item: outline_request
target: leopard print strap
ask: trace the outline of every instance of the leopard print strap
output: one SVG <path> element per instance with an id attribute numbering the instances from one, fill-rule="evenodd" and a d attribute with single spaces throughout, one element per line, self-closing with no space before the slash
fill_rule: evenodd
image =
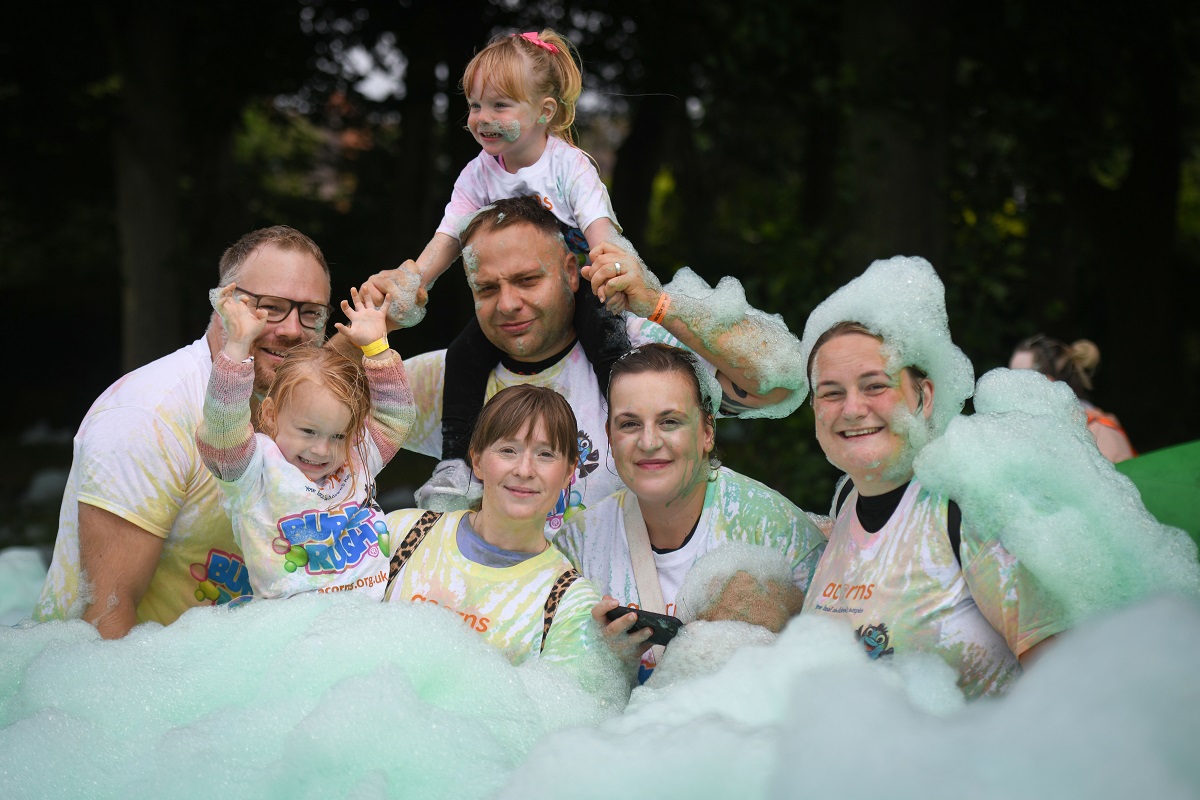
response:
<path id="1" fill-rule="evenodd" d="M 389 573 L 384 598 L 385 603 L 390 599 L 396 577 L 428 533 L 440 518 L 443 513 L 427 510 L 421 516 L 409 531 L 391 559 L 389 565 Z"/>
<path id="2" fill-rule="evenodd" d="M 544 620 L 540 651 L 544 650 L 549 632 L 559 603 L 569 588 L 577 579 L 581 577 L 579 572 L 572 567 L 562 573 L 555 582 L 546 600 L 544 607 Z"/>

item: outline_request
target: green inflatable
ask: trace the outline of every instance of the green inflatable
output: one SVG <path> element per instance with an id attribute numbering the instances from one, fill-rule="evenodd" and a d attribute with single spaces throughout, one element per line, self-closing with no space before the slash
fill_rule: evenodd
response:
<path id="1" fill-rule="evenodd" d="M 1116 469 L 1131 479 L 1137 487 L 1148 510 L 1163 523 L 1183 529 L 1200 545 L 1200 440 L 1162 449 L 1116 464 Z"/>

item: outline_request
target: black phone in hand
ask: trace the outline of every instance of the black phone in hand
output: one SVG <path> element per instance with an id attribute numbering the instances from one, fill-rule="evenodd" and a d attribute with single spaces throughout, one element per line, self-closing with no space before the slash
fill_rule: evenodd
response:
<path id="1" fill-rule="evenodd" d="M 646 628 L 652 629 L 652 635 L 649 640 L 652 644 L 661 645 L 666 645 L 676 636 L 684 624 L 681 620 L 673 616 L 647 611 L 642 609 L 619 606 L 607 612 L 606 616 L 609 621 L 614 621 L 631 612 L 637 614 L 637 620 L 630 629 L 629 633 Z"/>

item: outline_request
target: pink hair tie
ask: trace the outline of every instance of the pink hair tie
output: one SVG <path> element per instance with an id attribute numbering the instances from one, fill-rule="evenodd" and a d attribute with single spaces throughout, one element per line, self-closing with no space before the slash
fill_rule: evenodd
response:
<path id="1" fill-rule="evenodd" d="M 518 34 L 515 33 L 511 36 L 516 36 L 521 38 L 540 48 L 544 49 L 554 54 L 558 53 L 558 47 L 541 39 L 537 32 L 532 31 Z"/>

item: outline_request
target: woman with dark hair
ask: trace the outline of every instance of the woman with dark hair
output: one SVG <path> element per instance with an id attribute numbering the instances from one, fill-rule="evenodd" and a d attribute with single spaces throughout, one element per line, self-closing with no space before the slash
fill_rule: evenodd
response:
<path id="1" fill-rule="evenodd" d="M 606 596 L 593 613 L 605 627 L 606 641 L 631 666 L 640 659 L 642 680 L 654 667 L 661 648 L 650 649 L 648 627 L 629 633 L 637 618 L 631 612 L 610 623 L 604 615 L 620 605 L 675 615 L 676 594 L 696 559 L 726 542 L 744 542 L 777 550 L 791 567 L 792 586 L 780 591 L 768 616 L 777 632 L 798 609 L 825 539 L 803 511 L 769 487 L 723 467 L 714 457 L 714 414 L 721 387 L 690 352 L 663 344 L 647 344 L 635 349 L 615 363 L 610 374 L 607 427 L 615 468 L 626 488 L 573 518 L 555 535 L 554 542 Z"/>
<path id="2" fill-rule="evenodd" d="M 578 455 L 576 418 L 566 400 L 555 391 L 530 384 L 502 389 L 487 402 L 475 426 L 468 449 L 474 475 L 483 485 L 483 495 L 476 510 L 445 513 L 412 509 L 388 513 L 386 520 L 395 550 L 389 565 L 385 601 L 427 602 L 451 609 L 515 664 L 531 659 L 568 662 L 586 654 L 596 640 L 591 610 L 601 598 L 595 590 L 546 539 L 543 532 L 546 517 L 572 479 Z"/>
<path id="3" fill-rule="evenodd" d="M 1052 380 L 1066 383 L 1076 394 L 1087 416 L 1087 424 L 1102 454 L 1114 463 L 1130 459 L 1137 455 L 1123 427 L 1115 415 L 1104 411 L 1090 402 L 1090 393 L 1093 387 L 1093 375 L 1100 362 L 1100 349 L 1090 340 L 1080 339 L 1070 345 L 1040 334 L 1021 341 L 1015 348 L 1009 363 L 1009 369 L 1030 369 L 1038 371 Z"/>

